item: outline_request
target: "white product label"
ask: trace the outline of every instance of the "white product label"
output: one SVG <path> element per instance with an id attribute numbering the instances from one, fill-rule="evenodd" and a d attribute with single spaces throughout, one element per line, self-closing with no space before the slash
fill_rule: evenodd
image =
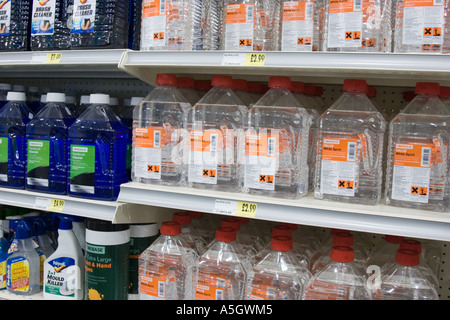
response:
<path id="1" fill-rule="evenodd" d="M 190 132 L 189 159 L 188 180 L 192 182 L 210 184 L 217 184 L 218 165 L 219 153 L 222 153 L 223 147 L 223 140 L 221 130 L 192 130 Z"/>
<path id="2" fill-rule="evenodd" d="M 95 18 L 96 8 L 96 0 L 74 0 L 73 12 L 72 33 L 90 33 L 94 31 Z"/>
<path id="3" fill-rule="evenodd" d="M 166 0 L 144 0 L 142 10 L 141 42 L 142 50 L 147 50 L 153 47 L 163 47 L 166 43 L 166 6 Z"/>
<path id="4" fill-rule="evenodd" d="M 362 43 L 361 36 L 363 21 L 362 0 L 343 0 L 341 1 L 329 1 L 329 13 L 327 46 L 331 48 L 338 47 L 361 47 Z"/>
<path id="5" fill-rule="evenodd" d="M 234 4 L 226 6 L 226 15 L 225 38 L 225 50 L 253 51 L 253 38 L 255 14 L 255 3 L 248 3 L 246 4 Z"/>
<path id="6" fill-rule="evenodd" d="M 281 47 L 282 51 L 312 51 L 313 47 L 314 16 L 314 2 L 310 1 L 288 1 L 283 2 L 282 21 L 282 36 Z"/>
<path id="7" fill-rule="evenodd" d="M 52 35 L 54 31 L 55 13 L 56 0 L 33 0 L 33 8 L 31 22 L 31 36 L 42 35 Z"/>
<path id="8" fill-rule="evenodd" d="M 10 31 L 11 11 L 11 1 L 9 0 L 3 0 L 0 4 L 0 36 L 6 36 L 10 35 Z"/>
<path id="9" fill-rule="evenodd" d="M 133 164 L 135 177 L 142 178 L 161 180 L 162 148 L 165 138 L 166 129 L 162 128 L 156 127 L 154 128 L 134 128 L 134 160 Z"/>
<path id="10" fill-rule="evenodd" d="M 228 200 L 216 199 L 215 202 L 213 210 L 214 213 L 221 214 L 234 215 L 236 212 L 238 204 L 237 201 L 232 200 Z"/>

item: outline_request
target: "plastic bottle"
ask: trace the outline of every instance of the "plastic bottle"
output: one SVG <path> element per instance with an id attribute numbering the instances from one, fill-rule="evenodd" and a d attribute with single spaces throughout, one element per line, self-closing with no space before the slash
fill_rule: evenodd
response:
<path id="1" fill-rule="evenodd" d="M 389 124 L 389 141 L 387 159 L 386 182 L 385 200 L 386 204 L 396 206 L 441 212 L 449 211 L 450 202 L 448 173 L 450 160 L 448 150 L 450 142 L 450 133 L 448 129 L 448 122 L 450 118 L 450 113 L 438 97 L 440 90 L 438 83 L 417 83 L 415 91 L 417 95 Z"/>
<path id="2" fill-rule="evenodd" d="M 129 268 L 129 279 L 128 300 L 139 300 L 139 258 L 142 253 L 158 238 L 159 234 L 158 223 L 141 223 L 139 224 L 130 224 L 130 245 Z"/>
<path id="3" fill-rule="evenodd" d="M 129 0 L 129 27 L 128 44 L 128 48 L 134 50 L 140 50 L 141 25 L 142 5 L 142 0 Z"/>
<path id="4" fill-rule="evenodd" d="M 213 76 L 211 81 L 212 89 L 198 101 L 196 105 L 188 111 L 186 128 L 188 137 L 185 146 L 187 150 L 184 156 L 184 162 L 187 174 L 187 186 L 191 187 L 221 191 L 236 192 L 240 191 L 239 167 L 240 163 L 238 156 L 240 148 L 238 145 L 245 114 L 247 109 L 232 90 L 232 78 L 228 76 Z"/>
<path id="5" fill-rule="evenodd" d="M 404 238 L 403 236 L 385 235 L 383 240 L 382 240 L 377 244 L 375 246 L 371 251 L 366 263 L 366 267 L 373 265 L 375 265 L 380 268 L 386 263 L 394 261 L 396 252 L 399 248 L 400 244 Z"/>
<path id="6" fill-rule="evenodd" d="M 184 182 L 183 157 L 183 131 L 185 119 L 185 113 L 191 106 L 184 96 L 176 89 L 176 75 L 158 74 L 156 81 L 157 85 L 139 105 L 134 108 L 133 115 L 133 133 L 132 166 L 131 177 L 134 182 L 168 185 L 182 185 Z"/>
<path id="7" fill-rule="evenodd" d="M 414 251 L 405 249 L 402 249 L 397 251 L 394 262 L 386 264 L 381 270 L 381 283 L 379 289 L 374 292 L 375 299 L 386 300 L 439 300 L 439 295 L 432 283 L 430 283 L 420 267 L 420 254 Z"/>
<path id="8" fill-rule="evenodd" d="M 139 296 L 140 300 L 189 300 L 193 298 L 192 290 L 193 268 L 194 262 L 198 257 L 195 251 L 191 249 L 181 236 L 181 225 L 173 221 L 166 221 L 161 224 L 160 231 L 161 235 L 140 255 L 139 262 Z"/>
<path id="9" fill-rule="evenodd" d="M 44 277 L 43 294 L 45 299 L 54 300 L 83 300 L 84 296 L 84 273 L 85 263 L 83 254 L 72 228 L 72 221 L 64 216 L 59 216 L 58 243 L 58 248 L 44 261 Z"/>
<path id="10" fill-rule="evenodd" d="M 69 196 L 79 197 L 102 200 L 116 200 L 120 189 L 120 184 L 126 181 L 126 147 L 128 132 L 125 126 L 109 107 L 109 96 L 105 94 L 90 94 L 90 106 L 76 120 L 69 128 L 69 174 L 68 192 Z"/>
<path id="11" fill-rule="evenodd" d="M 351 1 L 337 2 L 325 0 L 325 22 L 324 26 L 325 30 L 323 47 L 325 51 L 367 52 L 379 52 L 390 51 L 391 17 L 391 1 L 372 0 L 368 1 Z"/>
<path id="12" fill-rule="evenodd" d="M 8 240 L 4 237 L 4 233 L 2 228 L 0 228 L 0 290 L 5 290 L 6 288 L 7 266 L 7 259 L 9 255 L 8 251 L 10 244 Z"/>
<path id="13" fill-rule="evenodd" d="M 191 217 L 191 226 L 194 231 L 195 232 L 201 237 L 202 237 L 204 241 L 207 245 L 213 240 L 214 240 L 215 229 L 208 220 L 208 218 L 202 213 L 204 212 L 193 211 L 189 211 L 187 212 Z"/>
<path id="14" fill-rule="evenodd" d="M 364 277 L 353 263 L 354 259 L 354 253 L 351 247 L 336 246 L 331 249 L 330 256 L 331 261 L 320 271 L 311 278 L 306 287 L 304 296 L 304 300 L 372 300 L 372 294 L 366 285 L 366 281 Z"/>
<path id="15" fill-rule="evenodd" d="M 144 0 L 142 4 L 141 43 L 140 51 L 155 50 L 203 50 L 202 5 L 202 1 L 195 0 L 179 1 L 180 0 L 171 1 L 167 6 L 165 1 L 160 1 Z"/>
<path id="16" fill-rule="evenodd" d="M 242 170 L 243 190 L 251 194 L 294 199 L 306 195 L 308 191 L 308 143 L 309 129 L 311 125 L 311 119 L 307 111 L 290 92 L 291 82 L 289 77 L 270 77 L 269 84 L 270 90 L 255 103 L 248 113 L 245 121 L 247 125 L 244 132 L 245 138 L 245 161 Z"/>
<path id="17" fill-rule="evenodd" d="M 221 227 L 216 230 L 215 239 L 210 245 L 205 253 L 195 262 L 193 287 L 195 292 L 195 300 L 243 300 L 245 296 L 245 287 L 247 279 L 247 273 L 251 266 L 246 255 L 236 240 L 236 232 L 233 228 L 227 227 Z"/>
<path id="18" fill-rule="evenodd" d="M 208 243 L 191 227 L 191 215 L 186 212 L 175 212 L 172 217 L 172 221 L 178 222 L 181 227 L 181 237 L 183 237 L 188 246 L 194 250 L 199 257 L 203 253 Z"/>
<path id="19" fill-rule="evenodd" d="M 108 221 L 93 219 L 88 219 L 86 223 L 86 248 L 85 259 L 86 263 L 85 284 L 85 299 L 90 300 L 128 300 L 129 275 L 129 259 L 130 237 L 130 228 L 128 224 L 114 224 Z"/>
<path id="20" fill-rule="evenodd" d="M 128 0 L 99 0 L 88 2 L 85 0 L 73 0 L 72 16 L 68 18 L 72 20 L 72 25 L 70 37 L 71 39 L 71 49 L 84 49 L 95 48 L 100 49 L 127 48 L 128 44 L 128 16 L 129 4 Z"/>
<path id="21" fill-rule="evenodd" d="M 253 105 L 253 101 L 252 97 L 248 94 L 247 89 L 247 81 L 242 79 L 233 79 L 232 89 L 238 97 L 244 104 L 245 106 L 249 108 Z"/>
<path id="22" fill-rule="evenodd" d="M 67 140 L 69 127 L 75 120 L 65 104 L 66 97 L 64 93 L 49 92 L 47 95 L 47 103 L 44 107 L 26 126 L 27 149 L 27 173 L 26 188 L 29 190 L 57 194 L 67 194 L 68 148 Z"/>
<path id="23" fill-rule="evenodd" d="M 345 80 L 343 88 L 345 92 L 328 110 L 321 115 L 317 147 L 317 154 L 314 198 L 335 201 L 373 205 L 377 204 L 381 196 L 383 168 L 382 167 L 384 134 L 386 129 L 386 122 L 367 97 L 367 83 L 363 80 Z"/>
<path id="24" fill-rule="evenodd" d="M 8 102 L 0 111 L 0 185 L 5 187 L 23 189 L 25 188 L 26 168 L 26 155 L 27 151 L 26 140 L 26 126 L 33 116 L 29 110 L 25 103 L 26 99 L 24 92 L 9 91 L 7 95 Z"/>
<path id="25" fill-rule="evenodd" d="M 16 246 L 15 251 L 11 253 L 7 260 L 7 290 L 12 293 L 20 295 L 32 295 L 38 293 L 40 290 L 40 258 L 34 247 L 31 237 L 31 230 L 29 224 L 22 220 L 17 220 L 14 227 Z"/>
<path id="26" fill-rule="evenodd" d="M 177 87 L 180 92 L 192 106 L 201 98 L 200 96 L 195 89 L 195 81 L 193 78 L 185 77 L 177 77 Z"/>
<path id="27" fill-rule="evenodd" d="M 30 46 L 31 50 L 59 50 L 70 49 L 70 33 L 71 27 L 69 17 L 69 11 L 71 7 L 69 5 L 70 1 L 64 0 L 47 1 L 33 0 L 31 20 L 31 37 Z"/>
<path id="28" fill-rule="evenodd" d="M 218 0 L 203 1 L 202 20 L 204 21 L 203 38 L 203 49 L 211 51 L 214 50 L 218 50 L 220 45 L 219 29 L 221 28 L 221 21 L 224 3 L 225 2 Z"/>
<path id="29" fill-rule="evenodd" d="M 446 26 L 449 12 L 448 1 L 436 1 L 432 3 L 428 3 L 416 2 L 408 0 L 400 0 L 395 3 L 395 11 L 394 48 L 394 52 L 399 53 L 442 53 L 447 51 L 449 36 Z"/>
<path id="30" fill-rule="evenodd" d="M 248 233 L 245 233 L 245 231 L 241 231 L 241 224 L 239 220 L 235 217 L 226 217 L 221 220 L 220 227 L 224 227 L 231 228 L 236 231 L 236 242 L 241 246 L 243 250 L 250 260 L 253 265 L 255 261 L 254 257 L 260 249 L 256 245 L 256 244 Z"/>
<path id="31" fill-rule="evenodd" d="M 2 1 L 2 6 L 0 10 L 2 10 L 0 21 L 1 28 L 0 41 L 0 51 L 22 51 L 29 50 L 29 35 L 30 17 L 32 6 L 31 1 Z"/>

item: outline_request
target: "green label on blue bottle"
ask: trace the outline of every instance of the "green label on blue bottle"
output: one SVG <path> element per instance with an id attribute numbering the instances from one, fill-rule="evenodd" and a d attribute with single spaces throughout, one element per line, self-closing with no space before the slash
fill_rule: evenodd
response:
<path id="1" fill-rule="evenodd" d="M 94 194 L 95 176 L 95 146 L 83 145 L 71 145 L 70 150 L 70 191 L 73 192 L 90 193 Z"/>
<path id="2" fill-rule="evenodd" d="M 27 143 L 27 184 L 32 185 L 37 185 L 48 186 L 50 145 L 48 140 L 34 140 L 30 139 Z"/>

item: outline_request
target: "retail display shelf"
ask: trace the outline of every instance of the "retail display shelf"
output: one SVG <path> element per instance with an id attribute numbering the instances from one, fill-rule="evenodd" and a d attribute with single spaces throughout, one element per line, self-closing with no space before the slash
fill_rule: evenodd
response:
<path id="1" fill-rule="evenodd" d="M 0 291 L 0 300 L 44 300 L 43 292 L 42 291 L 33 295 L 20 295 L 12 293 L 11 293 L 5 289 Z"/>
<path id="2" fill-rule="evenodd" d="M 248 79 L 261 81 L 266 80 L 272 75 L 283 75 L 301 79 L 306 82 L 334 84 L 342 84 L 343 79 L 357 77 L 366 79 L 371 85 L 394 86 L 414 86 L 417 81 L 438 81 L 443 85 L 448 85 L 450 78 L 450 55 L 379 53 L 310 52 L 240 52 L 218 51 L 127 51 L 122 58 L 118 68 L 148 83 L 153 84 L 156 78 L 156 74 L 161 72 L 193 75 L 197 78 L 209 78 L 215 74 L 227 74 Z"/>
<path id="3" fill-rule="evenodd" d="M 33 209 L 44 211 L 57 212 L 80 216 L 83 217 L 110 221 L 113 223 L 137 223 L 160 222 L 166 219 L 168 215 L 174 211 L 167 208 L 159 208 L 155 206 L 148 206 L 139 204 L 116 202 L 118 201 L 103 201 L 72 197 L 65 195 L 53 195 L 29 191 L 4 188 L 0 188 L 0 204 L 8 205 Z"/>
<path id="4" fill-rule="evenodd" d="M 388 206 L 383 204 L 373 206 L 341 203 L 315 199 L 311 194 L 297 200 L 273 198 L 247 194 L 213 191 L 206 189 L 197 189 L 143 184 L 130 182 L 121 186 L 121 191 L 118 198 L 119 202 L 140 204 L 161 207 L 169 207 L 173 209 L 198 211 L 210 213 L 241 216 L 264 220 L 286 222 L 321 227 L 345 229 L 380 234 L 388 234 L 445 241 L 450 241 L 450 213 L 442 213 Z"/>

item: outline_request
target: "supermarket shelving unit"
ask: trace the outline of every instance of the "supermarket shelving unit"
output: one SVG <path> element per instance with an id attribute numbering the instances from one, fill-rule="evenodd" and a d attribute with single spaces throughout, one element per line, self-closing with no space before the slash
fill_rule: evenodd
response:
<path id="1" fill-rule="evenodd" d="M 435 81 L 450 86 L 450 56 L 446 55 L 316 52 L 306 53 L 279 52 L 249 53 L 216 51 L 206 52 L 142 52 L 127 50 L 74 50 L 55 52 L 28 52 L 0 53 L 0 82 L 9 82 L 47 86 L 60 89 L 77 89 L 84 88 L 86 92 L 109 89 L 118 94 L 146 94 L 155 80 L 157 73 L 173 73 L 208 79 L 215 74 L 226 74 L 250 80 L 265 81 L 272 75 L 284 75 L 296 80 L 324 85 L 327 102 L 339 95 L 344 78 L 365 78 L 370 85 L 382 88 L 381 97 L 386 104 L 398 106 L 400 93 L 407 88 L 412 88 L 417 81 Z M 109 220 L 115 223 L 158 222 L 169 219 L 169 215 L 177 210 L 195 210 L 210 213 L 247 216 L 255 219 L 288 222 L 327 228 L 339 228 L 378 234 L 392 234 L 439 241 L 445 251 L 450 240 L 450 214 L 392 207 L 382 204 L 371 206 L 337 203 L 314 199 L 312 195 L 296 200 L 273 199 L 237 193 L 227 193 L 196 189 L 143 185 L 131 182 L 123 185 L 117 202 L 105 202 L 0 188 L 0 204 L 54 211 L 59 211 L 82 216 Z M 444 263 L 441 272 L 441 298 L 450 300 L 450 272 Z M 53 204 L 52 199 L 64 201 L 63 209 Z M 249 211 L 242 210 L 242 203 L 255 206 Z"/>

